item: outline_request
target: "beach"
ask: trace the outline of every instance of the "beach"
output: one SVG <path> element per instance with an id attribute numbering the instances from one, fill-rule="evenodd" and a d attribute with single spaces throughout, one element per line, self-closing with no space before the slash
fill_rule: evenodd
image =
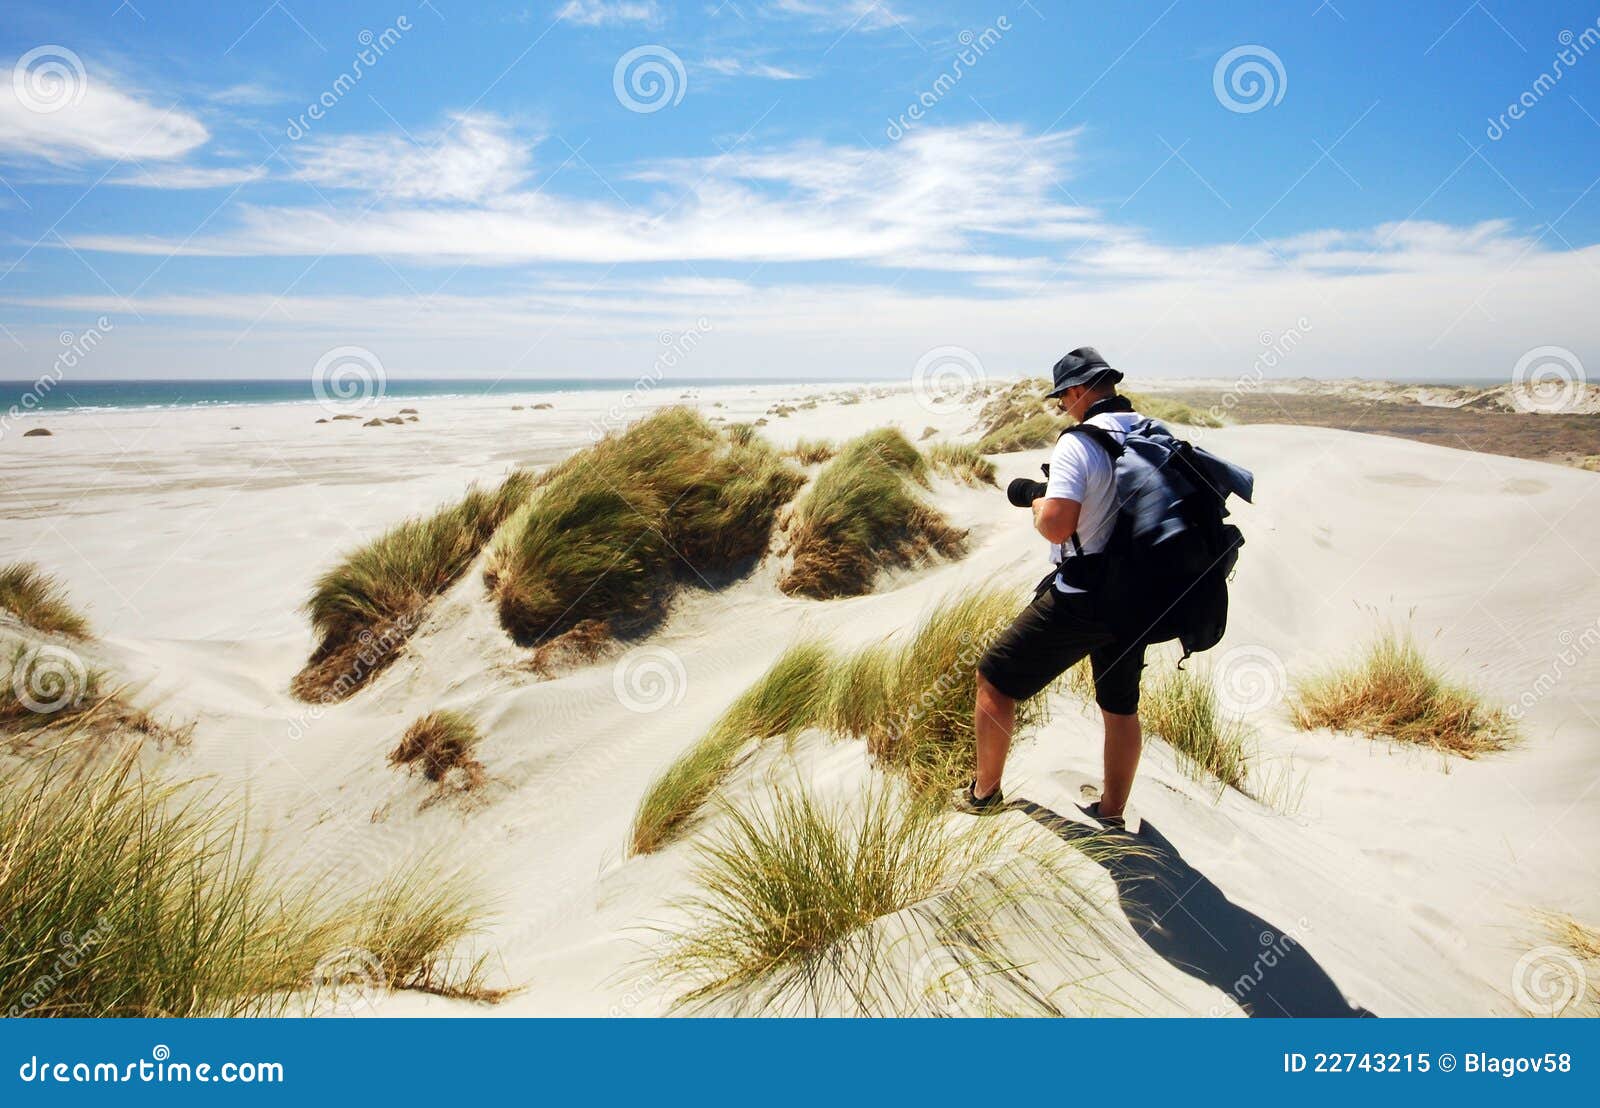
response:
<path id="1" fill-rule="evenodd" d="M 639 797 L 787 647 L 808 634 L 851 648 L 908 632 L 941 601 L 987 585 L 1015 586 L 1020 601 L 1046 568 L 1044 543 L 1000 491 L 1011 477 L 1036 475 L 1047 447 L 995 456 L 1000 489 L 934 477 L 929 499 L 971 537 L 963 556 L 884 573 L 867 595 L 824 601 L 783 594 L 773 556 L 731 583 L 684 589 L 657 630 L 592 662 L 541 675 L 497 622 L 478 562 L 434 602 L 397 661 L 349 699 L 328 705 L 299 702 L 288 686 L 316 643 L 302 607 L 317 577 L 355 546 L 519 467 L 541 469 L 655 409 L 681 403 L 726 423 L 753 422 L 777 448 L 895 425 L 913 442 L 969 441 L 982 397 L 933 402 L 904 386 L 772 385 L 382 401 L 344 421 L 315 404 L 38 414 L 0 440 L 0 561 L 31 561 L 59 579 L 98 633 L 82 650 L 165 716 L 194 725 L 187 743 L 142 754 L 149 771 L 202 780 L 247 810 L 266 847 L 301 868 L 364 881 L 409 856 L 441 852 L 469 870 L 493 904 L 479 943 L 507 997 L 493 1006 L 406 990 L 371 996 L 354 1015 L 664 1015 L 678 995 L 651 960 L 663 934 L 680 925 L 703 831 L 654 854 L 628 857 L 628 832 Z M 1600 919 L 1592 846 L 1600 834 L 1600 627 L 1595 624 L 1600 474 L 1536 461 L 1325 428 L 1262 423 L 1184 430 L 1197 443 L 1256 472 L 1256 503 L 1235 508 L 1245 538 L 1223 644 L 1190 663 L 1226 683 L 1253 732 L 1259 766 L 1282 783 L 1270 802 L 1196 780 L 1159 738 L 1149 738 L 1132 809 L 1193 883 L 1157 920 L 1130 910 L 1110 871 L 1090 873 L 1126 968 L 1085 990 L 1054 982 L 1072 1013 L 1107 1015 L 1278 1015 L 1243 980 L 1260 951 L 1282 951 L 1353 1007 L 1381 1016 L 1520 1014 L 1518 962 L 1542 945 L 1539 911 Z M 1476 758 L 1292 726 L 1283 707 L 1295 677 L 1340 660 L 1385 625 L 1406 625 L 1443 669 L 1514 712 L 1522 737 L 1508 750 Z M 1068 696 L 1054 693 L 1050 720 L 1014 753 L 1006 791 L 1068 816 L 1099 771 L 1099 719 Z M 480 725 L 486 785 L 465 803 L 427 803 L 426 787 L 384 760 L 408 722 L 439 707 L 469 711 Z M 726 786 L 732 805 L 756 796 L 774 775 L 846 801 L 875 773 L 864 745 L 805 732 L 785 751 L 763 748 Z M 417 421 L 364 426 L 412 408 Z"/>

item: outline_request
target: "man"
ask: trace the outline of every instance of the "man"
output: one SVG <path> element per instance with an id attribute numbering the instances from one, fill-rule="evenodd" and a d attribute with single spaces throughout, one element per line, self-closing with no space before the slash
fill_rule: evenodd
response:
<path id="1" fill-rule="evenodd" d="M 1135 633 L 1117 629 L 1112 599 L 1106 593 L 1105 549 L 1118 516 L 1114 464 L 1104 448 L 1083 433 L 1062 434 L 1053 450 L 1045 493 L 1031 504 L 1035 528 L 1051 545 L 1051 559 L 1058 569 L 1025 611 L 996 640 L 979 663 L 976 705 L 977 766 L 976 779 L 954 798 L 957 809 L 976 814 L 1000 809 L 1003 799 L 1001 780 L 1014 729 L 1016 704 L 1035 695 L 1086 655 L 1090 659 L 1097 702 L 1104 721 L 1104 788 L 1093 814 L 1106 826 L 1121 827 L 1143 744 L 1137 711 L 1145 646 Z M 1050 397 L 1074 420 L 1102 429 L 1120 442 L 1141 418 L 1115 388 L 1124 377 L 1089 346 L 1065 354 L 1054 366 Z"/>

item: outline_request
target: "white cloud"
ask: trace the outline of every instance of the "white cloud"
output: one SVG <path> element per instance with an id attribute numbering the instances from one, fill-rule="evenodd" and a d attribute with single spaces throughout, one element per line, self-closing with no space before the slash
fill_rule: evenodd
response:
<path id="1" fill-rule="evenodd" d="M 323 188 L 359 190 L 397 199 L 478 201 L 504 194 L 519 185 L 529 173 L 531 143 L 516 136 L 502 120 L 484 115 L 458 115 L 447 128 L 411 139 L 398 136 L 338 136 L 313 140 L 295 150 L 297 165 L 291 177 Z"/>
<path id="2" fill-rule="evenodd" d="M 133 172 L 109 178 L 103 183 L 112 185 L 174 190 L 228 188 L 263 179 L 268 175 L 263 167 L 204 167 L 181 165 L 164 166 L 140 166 Z"/>
<path id="3" fill-rule="evenodd" d="M 826 29 L 882 30 L 906 22 L 903 16 L 881 0 L 776 0 L 769 9 L 776 14 L 802 18 Z"/>
<path id="4" fill-rule="evenodd" d="M 287 96 L 281 92 L 255 82 L 243 82 L 210 93 L 208 99 L 215 103 L 231 105 L 257 106 L 284 102 L 288 100 Z"/>
<path id="5" fill-rule="evenodd" d="M 806 79 L 809 75 L 793 70 L 756 61 L 726 56 L 706 58 L 699 63 L 700 67 L 724 76 L 746 76 L 772 80 L 793 80 Z"/>
<path id="6" fill-rule="evenodd" d="M 559 19 L 584 26 L 609 26 L 636 23 L 653 25 L 661 20 L 661 12 L 655 0 L 570 0 L 556 12 Z"/>
<path id="7" fill-rule="evenodd" d="M 70 167 L 96 160 L 165 160 L 179 157 L 207 142 L 210 134 L 198 118 L 173 105 L 164 108 L 118 88 L 110 76 L 87 68 L 76 54 L 58 47 L 42 47 L 19 58 L 0 93 L 0 156 L 11 155 Z"/>

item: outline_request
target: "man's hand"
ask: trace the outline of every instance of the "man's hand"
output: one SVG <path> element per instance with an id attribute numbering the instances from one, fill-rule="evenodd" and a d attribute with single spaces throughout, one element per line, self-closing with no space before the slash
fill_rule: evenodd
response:
<path id="1" fill-rule="evenodd" d="M 1033 502 L 1032 507 L 1035 529 L 1049 542 L 1059 544 L 1066 542 L 1077 528 L 1082 506 L 1078 501 L 1062 498 L 1041 497 Z"/>

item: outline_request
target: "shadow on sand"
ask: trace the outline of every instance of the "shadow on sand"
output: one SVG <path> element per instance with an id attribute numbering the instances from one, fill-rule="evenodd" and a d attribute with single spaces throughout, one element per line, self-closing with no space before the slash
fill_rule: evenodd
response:
<path id="1" fill-rule="evenodd" d="M 1088 852 L 1114 879 L 1122 907 L 1137 934 L 1169 964 L 1232 996 L 1250 1017 L 1368 1017 L 1373 1013 L 1348 1003 L 1333 980 L 1296 938 L 1230 901 L 1215 884 L 1187 863 L 1173 845 L 1146 819 L 1137 833 L 1108 831 L 1065 817 L 1031 801 L 1016 800 L 1006 808 L 1023 813 L 1068 843 L 1079 845 L 1091 838 L 1125 842 L 1136 850 Z"/>

